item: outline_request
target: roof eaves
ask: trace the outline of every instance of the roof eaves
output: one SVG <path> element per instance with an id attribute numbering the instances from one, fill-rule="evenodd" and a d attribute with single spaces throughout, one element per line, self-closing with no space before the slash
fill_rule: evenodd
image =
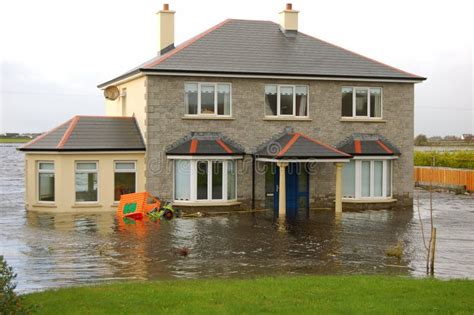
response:
<path id="1" fill-rule="evenodd" d="M 97 84 L 97 88 L 103 88 L 109 85 L 118 81 L 120 81 L 129 77 L 133 75 L 137 74 L 141 72 L 141 68 L 137 68 L 133 70 L 119 76 L 115 78 L 105 82 L 98 85 Z"/>
<path id="2" fill-rule="evenodd" d="M 411 77 L 383 76 L 365 76 L 347 75 L 325 74 L 292 73 L 266 72 L 233 71 L 192 70 L 174 69 L 163 69 L 143 68 L 138 69 L 145 74 L 164 73 L 194 74 L 202 74 L 225 75 L 230 75 L 228 76 L 237 75 L 262 76 L 285 77 L 299 77 L 334 78 L 342 79 L 379 80 L 409 81 L 418 82 L 426 80 L 426 78 L 422 77 Z"/>
<path id="3" fill-rule="evenodd" d="M 67 148 L 63 149 L 51 148 L 21 148 L 17 149 L 20 151 L 27 152 L 111 152 L 118 151 L 116 152 L 129 151 L 146 151 L 146 147 L 136 147 L 132 148 Z"/>

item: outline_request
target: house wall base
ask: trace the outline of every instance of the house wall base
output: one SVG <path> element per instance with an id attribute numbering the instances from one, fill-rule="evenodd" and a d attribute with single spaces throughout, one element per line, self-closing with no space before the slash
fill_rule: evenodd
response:
<path id="1" fill-rule="evenodd" d="M 343 202 L 342 211 L 380 210 L 409 210 L 413 209 L 413 197 L 408 194 L 400 195 L 394 196 L 394 201 L 390 202 L 362 202 L 358 203 L 354 202 Z M 255 209 L 252 209 L 252 199 L 239 199 L 240 204 L 228 206 L 175 206 L 180 209 L 185 213 L 195 213 L 199 212 L 204 213 L 231 212 L 241 211 L 262 210 L 266 209 L 271 210 L 265 200 L 255 200 Z M 335 195 L 325 195 L 323 196 L 318 196 L 317 198 L 310 200 L 310 209 L 335 209 Z"/>

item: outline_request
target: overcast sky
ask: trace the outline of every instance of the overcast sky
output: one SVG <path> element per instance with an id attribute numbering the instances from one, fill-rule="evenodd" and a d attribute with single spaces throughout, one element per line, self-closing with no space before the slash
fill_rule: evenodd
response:
<path id="1" fill-rule="evenodd" d="M 16 0 L 0 2 L 0 53 L 1 63 L 0 132 L 38 132 L 47 130 L 76 114 L 100 115 L 105 113 L 103 96 L 97 85 L 122 73 L 153 57 L 157 49 L 156 13 L 162 6 L 163 1 L 149 0 L 103 0 L 97 1 Z M 300 0 L 292 2 L 294 9 L 300 10 L 299 23 L 301 31 L 391 65 L 428 78 L 426 82 L 416 85 L 415 120 L 415 134 L 439 135 L 473 133 L 473 21 L 471 1 L 452 0 L 448 1 L 398 0 L 393 1 L 345 0 Z M 283 9 L 287 1 L 261 0 L 210 1 L 206 0 L 169 0 L 171 9 L 176 10 L 175 41 L 178 44 L 227 18 L 257 19 L 278 21 L 278 12 Z"/>

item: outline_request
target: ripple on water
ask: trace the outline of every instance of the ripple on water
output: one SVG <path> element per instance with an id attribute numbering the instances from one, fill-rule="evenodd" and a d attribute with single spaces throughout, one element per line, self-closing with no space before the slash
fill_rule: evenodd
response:
<path id="1" fill-rule="evenodd" d="M 113 214 L 49 214 L 25 213 L 24 206 L 23 158 L 14 145 L 1 145 L 0 168 L 0 250 L 18 274 L 18 289 L 23 292 L 71 285 L 135 279 L 210 278 L 247 277 L 259 275 L 291 274 L 367 274 L 424 275 L 424 254 L 417 211 L 380 211 L 348 212 L 337 218 L 332 211 L 311 211 L 307 218 L 288 221 L 274 220 L 271 213 L 248 214 L 177 220 L 167 223 L 147 223 L 140 232 L 133 225 L 119 230 Z M 438 230 L 436 276 L 441 278 L 458 277 L 474 278 L 474 236 L 471 232 L 474 216 L 473 197 L 434 193 L 435 219 Z M 386 249 L 399 241 L 403 243 L 403 258 L 399 260 L 385 256 Z M 420 192 L 420 204 L 425 227 L 429 225 L 428 193 Z M 189 256 L 184 257 L 176 254 L 177 248 L 190 248 Z"/>

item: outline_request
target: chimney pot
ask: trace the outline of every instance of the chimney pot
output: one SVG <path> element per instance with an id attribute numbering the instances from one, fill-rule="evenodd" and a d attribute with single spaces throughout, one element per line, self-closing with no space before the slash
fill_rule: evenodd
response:
<path id="1" fill-rule="evenodd" d="M 286 9 L 281 12 L 280 13 L 280 27 L 283 32 L 287 35 L 293 35 L 297 33 L 298 29 L 298 15 L 299 11 L 293 10 L 292 5 L 292 3 L 287 3 L 286 5 Z"/>
<path id="2" fill-rule="evenodd" d="M 158 54 L 161 55 L 169 51 L 174 48 L 174 16 L 175 12 L 169 10 L 169 4 L 165 3 L 161 11 L 157 12 L 158 24 Z"/>

